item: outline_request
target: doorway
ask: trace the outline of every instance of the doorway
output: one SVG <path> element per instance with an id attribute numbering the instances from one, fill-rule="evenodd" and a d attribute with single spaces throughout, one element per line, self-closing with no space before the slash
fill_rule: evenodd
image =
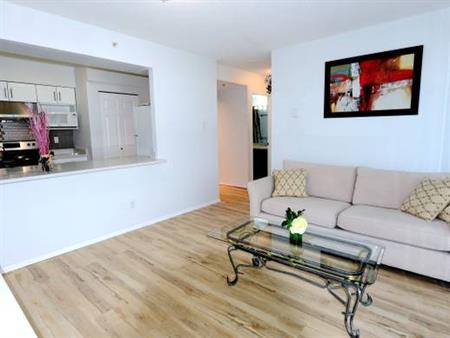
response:
<path id="1" fill-rule="evenodd" d="M 218 81 L 218 108 L 219 150 L 219 180 L 220 184 L 238 187 L 245 187 L 250 179 L 250 145 L 251 135 L 249 126 L 248 99 L 248 91 L 247 86 L 237 84 L 223 81 Z"/>
<path id="2" fill-rule="evenodd" d="M 268 176 L 269 168 L 269 124 L 268 117 L 269 119 L 268 104 L 268 96 L 264 95 L 252 95 L 252 111 L 253 149 L 252 153 L 253 159 L 253 180 Z"/>

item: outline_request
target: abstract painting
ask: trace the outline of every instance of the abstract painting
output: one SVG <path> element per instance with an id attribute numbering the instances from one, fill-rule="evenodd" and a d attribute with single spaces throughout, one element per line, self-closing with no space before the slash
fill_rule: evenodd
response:
<path id="1" fill-rule="evenodd" d="M 325 67 L 325 83 L 324 118 L 406 115 L 418 115 L 418 109 L 423 46 L 412 47 L 326 62 Z"/>

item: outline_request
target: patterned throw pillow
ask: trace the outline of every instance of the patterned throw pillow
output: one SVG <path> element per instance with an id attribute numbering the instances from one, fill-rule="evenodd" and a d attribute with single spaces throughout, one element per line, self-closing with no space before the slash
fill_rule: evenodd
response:
<path id="1" fill-rule="evenodd" d="M 450 224 L 450 204 L 439 214 L 438 218 Z"/>
<path id="2" fill-rule="evenodd" d="M 443 179 L 435 179 L 425 178 L 406 200 L 402 204 L 400 210 L 426 220 L 430 221 L 436 218 L 450 202 L 450 177 Z"/>
<path id="3" fill-rule="evenodd" d="M 275 187 L 272 195 L 273 197 L 280 196 L 303 197 L 307 197 L 306 186 L 306 179 L 307 173 L 305 169 L 291 169 L 287 170 L 273 170 L 274 184 Z"/>

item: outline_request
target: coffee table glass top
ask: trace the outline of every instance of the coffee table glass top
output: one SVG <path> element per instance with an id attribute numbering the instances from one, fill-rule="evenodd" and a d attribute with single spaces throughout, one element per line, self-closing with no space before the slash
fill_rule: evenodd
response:
<path id="1" fill-rule="evenodd" d="M 376 269 L 381 262 L 384 249 L 378 245 L 335 237 L 315 229 L 306 231 L 303 235 L 303 241 L 301 245 L 294 245 L 289 242 L 289 231 L 277 225 L 272 225 L 263 220 L 252 220 L 229 230 L 226 235 L 228 242 L 242 249 L 252 252 L 259 252 L 278 259 L 287 260 L 292 264 L 297 264 L 306 268 L 336 275 L 346 278 L 356 278 L 361 276 L 369 264 Z"/>

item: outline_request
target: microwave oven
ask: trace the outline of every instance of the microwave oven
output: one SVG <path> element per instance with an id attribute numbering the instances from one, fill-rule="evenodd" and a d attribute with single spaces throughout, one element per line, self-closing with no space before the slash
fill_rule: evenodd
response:
<path id="1" fill-rule="evenodd" d="M 48 128 L 51 129 L 78 129 L 78 116 L 76 112 L 46 112 L 48 119 Z"/>

